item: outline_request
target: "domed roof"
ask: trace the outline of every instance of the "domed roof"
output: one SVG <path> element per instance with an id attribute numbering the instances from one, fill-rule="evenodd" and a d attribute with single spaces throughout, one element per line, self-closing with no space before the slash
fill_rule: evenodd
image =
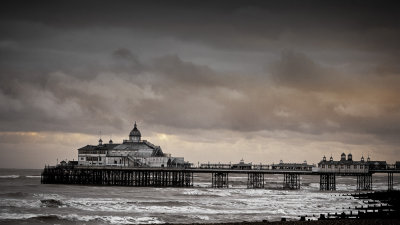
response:
<path id="1" fill-rule="evenodd" d="M 137 137 L 141 137 L 141 133 L 140 132 L 137 128 L 136 122 L 135 121 L 134 127 L 130 133 L 129 136 L 131 137 L 132 136 Z"/>

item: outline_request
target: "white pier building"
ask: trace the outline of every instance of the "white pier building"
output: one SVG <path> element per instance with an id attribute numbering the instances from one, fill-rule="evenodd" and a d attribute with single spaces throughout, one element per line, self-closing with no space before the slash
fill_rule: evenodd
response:
<path id="1" fill-rule="evenodd" d="M 137 127 L 136 121 L 134 127 L 129 135 L 129 139 L 125 140 L 121 143 L 113 143 L 112 139 L 108 143 L 104 143 L 100 138 L 98 144 L 99 145 L 87 145 L 78 149 L 78 165 L 89 166 L 105 166 L 128 167 L 184 167 L 189 165 L 189 163 L 184 161 L 184 157 L 171 157 L 171 155 L 163 153 L 161 147 L 153 144 L 145 140 L 141 140 L 141 133 Z"/>

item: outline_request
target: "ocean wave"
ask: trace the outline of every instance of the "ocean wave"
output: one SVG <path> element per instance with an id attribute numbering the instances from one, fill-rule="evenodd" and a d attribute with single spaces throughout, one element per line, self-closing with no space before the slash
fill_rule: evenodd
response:
<path id="1" fill-rule="evenodd" d="M 0 197 L 7 197 L 20 198 L 25 197 L 29 195 L 28 193 L 20 192 L 11 192 L 7 193 L 4 193 L 0 194 Z"/>
<path id="2" fill-rule="evenodd" d="M 39 201 L 42 203 L 41 207 L 52 207 L 56 208 L 64 206 L 63 202 L 61 200 L 51 199 L 44 199 Z"/>
<path id="3" fill-rule="evenodd" d="M 211 197 L 221 197 L 230 196 L 231 194 L 228 190 L 224 190 L 208 189 L 203 190 L 197 189 L 188 189 L 183 192 L 182 191 L 182 195 L 198 196 Z"/>
<path id="4" fill-rule="evenodd" d="M 42 215 L 34 214 L 28 214 L 12 213 L 0 213 L 0 219 L 3 220 L 20 220 L 32 218 L 37 217 Z"/>
<path id="5" fill-rule="evenodd" d="M 47 214 L 15 213 L 0 213 L 0 220 L 32 220 L 46 221 L 50 220 L 56 222 L 55 220 L 66 220 L 76 222 L 87 222 L 91 221 L 110 224 L 160 224 L 164 222 L 156 217 L 150 217 L 146 216 L 142 217 L 120 216 L 110 216 L 88 215 L 84 215 L 70 214 L 66 215 L 52 214 Z"/>
<path id="6" fill-rule="evenodd" d="M 19 208 L 37 208 L 41 207 L 41 202 L 37 200 L 33 200 L 17 199 L 0 199 L 0 207 L 4 207 Z"/>
<path id="7" fill-rule="evenodd" d="M 138 205 L 134 202 L 124 199 L 117 199 L 113 198 L 105 199 L 77 198 L 79 199 L 73 199 L 67 200 L 63 203 L 65 203 L 67 207 L 70 207 L 86 211 L 94 211 L 94 212 L 98 211 L 109 212 L 133 212 L 137 210 L 138 209 Z"/>
<path id="8" fill-rule="evenodd" d="M 167 200 L 169 201 L 151 201 L 133 202 L 127 202 L 128 204 L 131 203 L 138 204 L 136 205 L 143 206 L 150 206 L 154 205 L 161 206 L 185 206 L 189 205 L 188 201 L 171 201 Z"/>
<path id="9" fill-rule="evenodd" d="M 210 220 L 209 216 L 205 215 L 190 215 L 192 216 L 188 216 L 194 219 L 198 219 L 206 221 L 209 221 Z"/>
<path id="10" fill-rule="evenodd" d="M 41 193 L 36 193 L 33 195 L 35 198 L 44 199 L 58 199 L 56 200 L 61 199 L 65 197 L 59 194 L 55 194 Z"/>
<path id="11" fill-rule="evenodd" d="M 6 179 L 13 179 L 18 178 L 21 176 L 19 175 L 0 175 L 0 180 L 1 178 Z"/>

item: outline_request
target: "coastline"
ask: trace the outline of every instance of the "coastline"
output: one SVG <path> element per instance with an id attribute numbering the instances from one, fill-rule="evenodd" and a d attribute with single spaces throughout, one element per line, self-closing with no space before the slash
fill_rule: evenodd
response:
<path id="1" fill-rule="evenodd" d="M 383 225 L 400 224 L 400 216 L 398 213 L 400 210 L 400 191 L 396 190 L 389 191 L 381 191 L 347 194 L 356 198 L 370 200 L 374 203 L 371 207 L 363 208 L 354 208 L 354 211 L 358 209 L 358 213 L 354 215 L 355 214 L 336 213 L 333 217 L 325 216 L 325 214 L 321 214 L 321 217 L 317 220 L 306 220 L 301 215 L 301 219 L 297 221 L 285 221 L 286 219 L 282 217 L 282 221 L 268 221 L 266 220 L 262 221 L 248 222 L 246 221 L 234 223 L 190 223 L 184 225 L 199 225 L 197 224 L 206 225 L 301 225 L 305 224 L 316 225 L 337 225 L 341 224 L 360 225 Z M 375 204 L 378 200 L 380 202 L 380 206 Z M 169 225 L 179 225 L 177 224 L 166 223 Z M 387 206 L 382 206 L 383 202 Z M 355 215 L 358 218 L 354 218 Z"/>
<path id="2" fill-rule="evenodd" d="M 385 219 L 379 218 L 381 219 L 346 219 L 324 220 L 301 221 L 279 221 L 271 222 L 267 221 L 255 222 L 249 222 L 227 223 L 201 223 L 201 225 L 307 225 L 340 225 L 344 224 L 357 225 L 379 225 L 383 224 L 388 225 L 394 224 L 392 225 L 400 224 L 400 220 L 398 219 Z M 199 225 L 199 223 L 183 224 L 170 224 L 170 223 L 166 225 Z"/>

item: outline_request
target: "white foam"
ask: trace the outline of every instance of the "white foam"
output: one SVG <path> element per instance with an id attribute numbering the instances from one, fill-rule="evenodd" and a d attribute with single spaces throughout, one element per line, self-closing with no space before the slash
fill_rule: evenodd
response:
<path id="1" fill-rule="evenodd" d="M 64 196 L 57 194 L 40 193 L 39 193 L 37 193 L 33 195 L 35 198 L 46 199 L 54 199 L 59 200 L 63 198 Z"/>
<path id="2" fill-rule="evenodd" d="M 68 215 L 57 215 L 58 218 L 62 219 L 66 219 L 72 221 L 83 221 L 87 222 L 95 220 L 98 220 L 103 221 L 110 224 L 158 224 L 165 223 L 156 217 L 142 217 L 120 216 L 103 216 L 93 215 L 95 216 L 85 215 L 70 214 Z"/>
<path id="3" fill-rule="evenodd" d="M 142 217 L 120 216 L 103 216 L 93 215 L 95 216 L 88 215 L 84 215 L 70 214 L 66 215 L 54 214 L 31 214 L 27 213 L 23 214 L 24 213 L 0 213 L 0 219 L 5 220 L 15 220 L 28 219 L 32 218 L 39 217 L 53 216 L 59 219 L 63 219 L 71 221 L 81 221 L 87 222 L 95 220 L 99 220 L 111 224 L 160 224 L 165 222 L 160 220 L 156 217 Z"/>
<path id="4" fill-rule="evenodd" d="M 11 220 L 26 219 L 33 218 L 41 215 L 35 214 L 28 214 L 12 213 L 0 213 L 0 219 L 5 220 Z"/>
<path id="5" fill-rule="evenodd" d="M 21 176 L 17 175 L 1 175 L 0 178 L 4 178 L 8 179 L 13 178 L 18 178 Z"/>
<path id="6" fill-rule="evenodd" d="M 183 192 L 184 195 L 201 196 L 205 196 L 209 195 L 214 196 L 229 196 L 231 195 L 230 190 L 231 192 L 231 189 L 227 190 L 209 189 L 185 189 Z"/>
<path id="7" fill-rule="evenodd" d="M 34 200 L 16 199 L 0 199 L 0 207 L 5 207 L 24 208 L 40 208 L 41 204 L 42 203 L 38 200 Z"/>
<path id="8" fill-rule="evenodd" d="M 39 175 L 28 175 L 24 177 L 28 178 L 41 178 L 41 176 Z"/>

